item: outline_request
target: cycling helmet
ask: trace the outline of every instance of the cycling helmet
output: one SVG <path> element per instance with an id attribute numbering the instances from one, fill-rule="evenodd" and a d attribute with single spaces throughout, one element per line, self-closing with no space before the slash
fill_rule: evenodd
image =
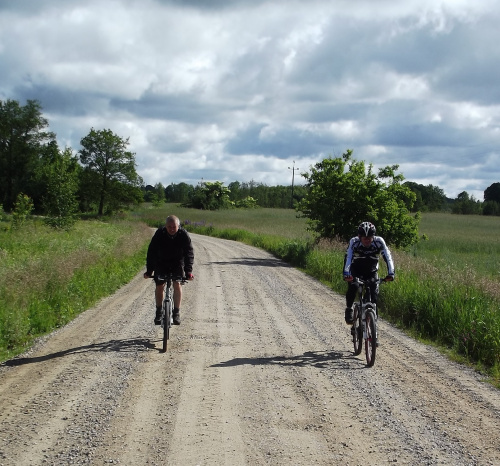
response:
<path id="1" fill-rule="evenodd" d="M 375 235 L 376 231 L 376 227 L 370 222 L 363 222 L 359 225 L 358 229 L 358 233 L 360 236 L 367 237 L 372 237 Z"/>

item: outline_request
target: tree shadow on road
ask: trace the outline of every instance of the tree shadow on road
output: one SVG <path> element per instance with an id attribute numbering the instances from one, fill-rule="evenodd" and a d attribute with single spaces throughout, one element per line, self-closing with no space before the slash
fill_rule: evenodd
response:
<path id="1" fill-rule="evenodd" d="M 244 258 L 233 258 L 229 261 L 216 261 L 207 263 L 207 265 L 236 265 L 255 266 L 282 267 L 289 268 L 292 266 L 280 259 L 272 258 L 256 258 L 246 257 Z"/>
<path id="2" fill-rule="evenodd" d="M 31 357 L 17 357 L 6 361 L 0 364 L 0 367 L 5 366 L 19 366 L 27 364 L 37 363 L 74 354 L 93 352 L 137 352 L 144 351 L 156 348 L 155 343 L 149 339 L 143 338 L 135 339 L 112 340 L 71 348 L 61 351 L 44 355 Z"/>
<path id="3" fill-rule="evenodd" d="M 321 369 L 326 368 L 347 369 L 352 370 L 353 366 L 350 362 L 361 362 L 350 351 L 308 351 L 301 355 L 287 356 L 258 357 L 252 358 L 236 358 L 216 364 L 209 367 L 233 367 L 243 365 L 273 365 L 294 366 L 298 367 L 309 366 L 316 367 Z"/>

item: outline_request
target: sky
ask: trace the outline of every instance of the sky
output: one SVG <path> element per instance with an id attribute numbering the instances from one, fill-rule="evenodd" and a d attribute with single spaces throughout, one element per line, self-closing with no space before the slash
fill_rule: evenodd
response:
<path id="1" fill-rule="evenodd" d="M 406 180 L 441 188 L 450 199 L 465 191 L 482 202 L 485 188 L 500 180 L 500 4 L 497 0 L 115 0 L 0 0 L 0 101 L 38 99 L 61 148 L 81 149 L 80 140 L 92 130 L 108 129 L 129 142 L 128 150 L 135 152 L 136 169 L 146 184 L 199 183 L 203 181 L 254 182 L 270 186 L 306 183 L 302 174 L 326 157 L 340 157 L 349 148 L 355 157 L 378 169 L 396 164 Z"/>

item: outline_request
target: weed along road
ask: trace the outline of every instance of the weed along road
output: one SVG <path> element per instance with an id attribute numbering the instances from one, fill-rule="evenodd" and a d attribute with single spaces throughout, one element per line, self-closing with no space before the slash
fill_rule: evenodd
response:
<path id="1" fill-rule="evenodd" d="M 500 392 L 481 380 L 479 375 L 446 360 L 433 349 L 415 342 L 379 319 L 380 346 L 374 368 L 366 368 L 363 354 L 354 358 L 349 328 L 344 322 L 344 299 L 322 284 L 260 250 L 231 241 L 192 235 L 196 255 L 193 282 L 185 285 L 181 325 L 173 328 L 167 354 L 161 353 L 161 330 L 153 325 L 153 282 L 142 278 L 142 271 L 126 286 L 39 343 L 32 351 L 0 366 L 0 465 L 118 464 L 139 465 L 313 465 L 403 464 L 408 465 L 500 465 Z"/>

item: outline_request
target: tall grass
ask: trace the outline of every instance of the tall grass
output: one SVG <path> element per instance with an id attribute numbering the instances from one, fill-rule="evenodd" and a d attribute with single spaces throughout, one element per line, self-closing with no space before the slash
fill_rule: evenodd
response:
<path id="1" fill-rule="evenodd" d="M 4 360 L 26 349 L 36 337 L 63 325 L 104 296 L 109 294 L 130 280 L 145 263 L 145 252 L 152 231 L 144 224 L 131 222 L 114 222 L 80 221 L 71 232 L 53 230 L 39 222 L 28 222 L 21 230 L 1 229 L 0 235 L 0 359 Z"/>

